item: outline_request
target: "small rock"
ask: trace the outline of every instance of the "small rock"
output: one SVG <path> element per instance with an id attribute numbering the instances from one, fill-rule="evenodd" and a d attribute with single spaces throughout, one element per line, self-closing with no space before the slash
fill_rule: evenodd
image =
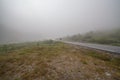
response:
<path id="1" fill-rule="evenodd" d="M 105 72 L 106 77 L 107 76 L 111 76 L 111 74 L 107 72 Z"/>

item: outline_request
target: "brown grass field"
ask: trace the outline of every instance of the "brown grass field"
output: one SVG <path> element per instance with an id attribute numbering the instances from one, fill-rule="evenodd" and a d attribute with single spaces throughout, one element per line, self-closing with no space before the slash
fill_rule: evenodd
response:
<path id="1" fill-rule="evenodd" d="M 78 46 L 67 44 L 66 44 L 59 42 L 55 42 L 57 43 L 48 44 L 50 43 L 35 45 L 37 46 L 31 46 L 25 47 L 18 49 L 5 53 L 1 53 L 0 56 L 0 80 L 120 80 L 120 56 L 112 55 L 107 52 L 100 51 L 88 49 Z"/>

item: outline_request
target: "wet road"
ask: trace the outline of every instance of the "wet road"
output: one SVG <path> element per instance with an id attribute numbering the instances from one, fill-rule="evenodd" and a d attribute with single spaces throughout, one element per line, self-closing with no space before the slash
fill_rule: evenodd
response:
<path id="1" fill-rule="evenodd" d="M 78 45 L 82 46 L 96 49 L 110 52 L 119 54 L 120 56 L 120 47 L 116 46 L 105 45 L 99 44 L 86 43 L 76 42 L 72 42 L 64 41 L 64 43 L 75 44 L 73 45 Z"/>

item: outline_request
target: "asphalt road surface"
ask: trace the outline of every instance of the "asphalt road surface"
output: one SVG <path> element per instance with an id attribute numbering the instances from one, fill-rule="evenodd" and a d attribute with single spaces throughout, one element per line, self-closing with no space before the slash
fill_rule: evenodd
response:
<path id="1" fill-rule="evenodd" d="M 99 44 L 87 43 L 75 42 L 63 41 L 64 43 L 75 44 L 73 45 L 78 45 L 86 47 L 100 50 L 107 51 L 113 53 L 119 54 L 120 56 L 120 47 L 116 46 L 105 45 Z"/>

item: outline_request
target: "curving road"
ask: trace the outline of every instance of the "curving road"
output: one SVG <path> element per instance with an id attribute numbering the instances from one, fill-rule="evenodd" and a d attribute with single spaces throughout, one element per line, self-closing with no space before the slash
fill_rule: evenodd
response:
<path id="1" fill-rule="evenodd" d="M 105 45 L 99 44 L 87 43 L 75 42 L 63 41 L 64 43 L 75 44 L 73 45 L 78 45 L 82 46 L 96 49 L 110 52 L 115 53 L 120 55 L 120 47 L 116 46 Z"/>

